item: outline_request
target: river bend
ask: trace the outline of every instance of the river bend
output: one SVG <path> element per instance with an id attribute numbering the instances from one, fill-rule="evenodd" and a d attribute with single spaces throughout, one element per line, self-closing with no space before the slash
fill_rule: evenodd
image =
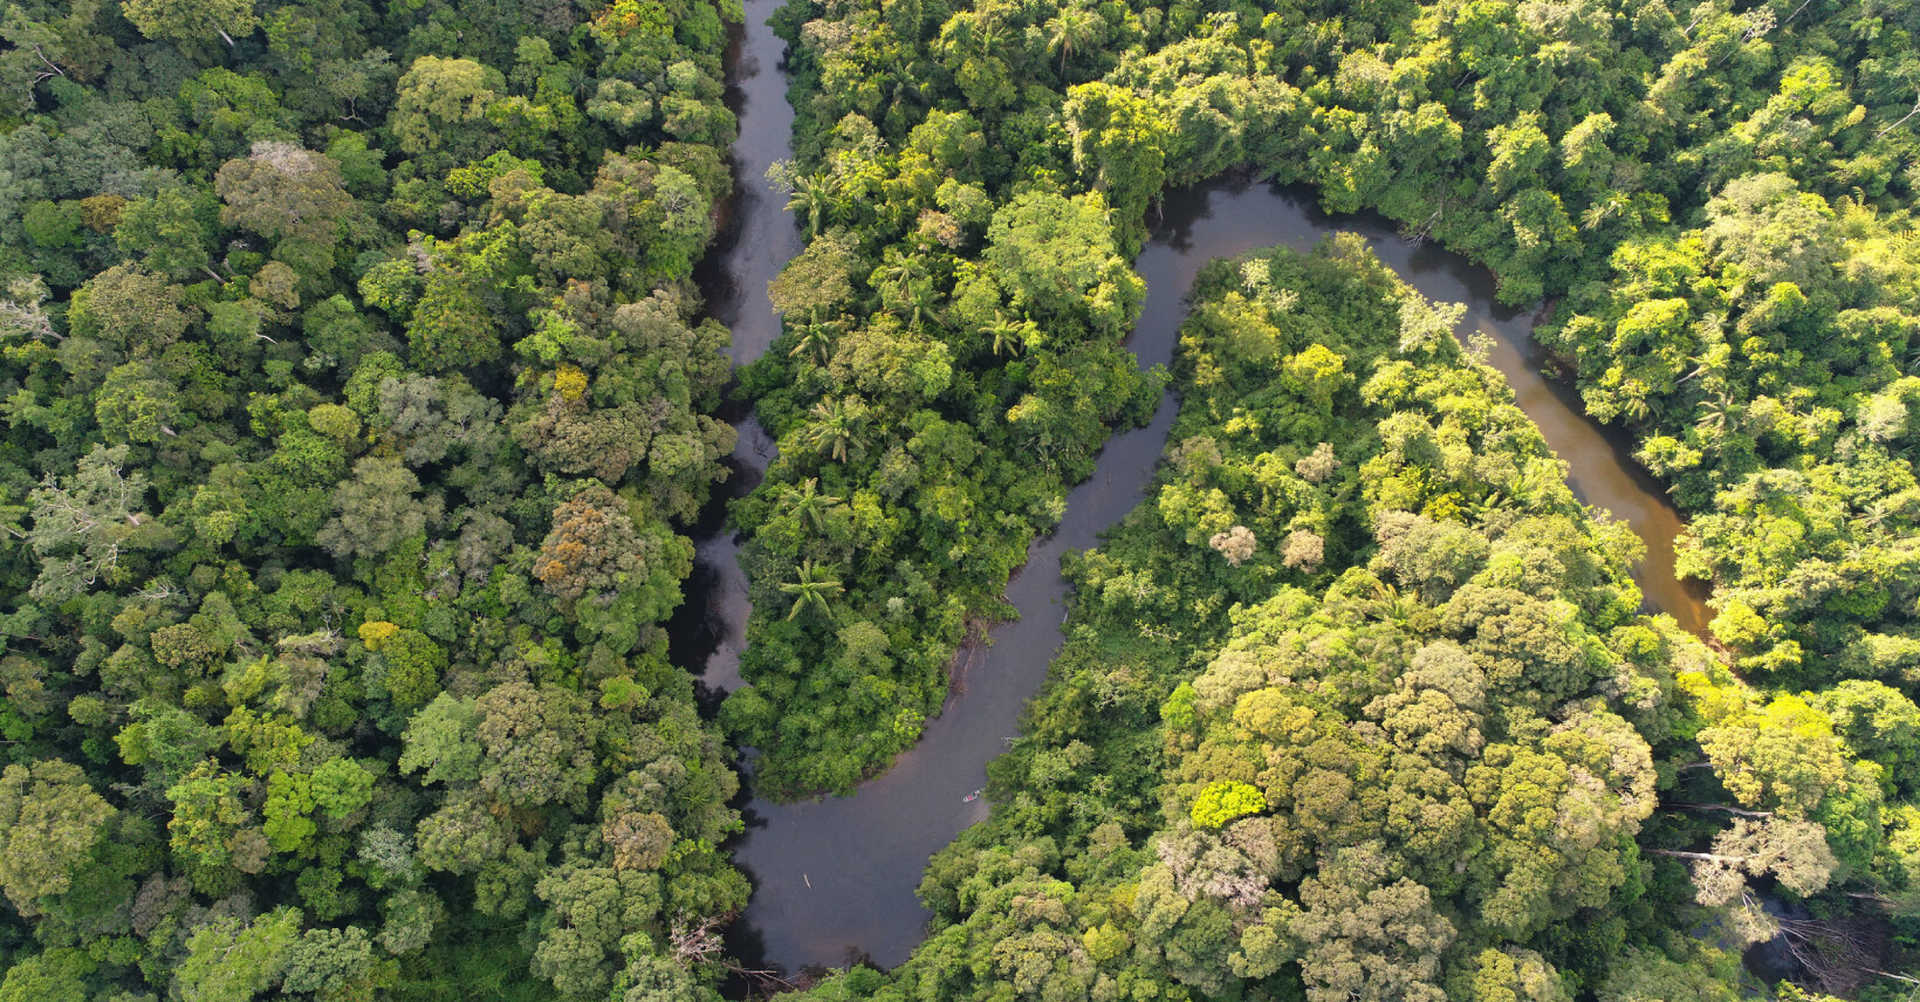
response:
<path id="1" fill-rule="evenodd" d="M 1058 530 L 1034 542 L 1006 594 L 1021 618 L 992 628 L 990 645 L 973 652 L 964 690 L 953 693 L 916 746 L 849 797 L 784 804 L 755 799 L 746 806 L 748 828 L 731 850 L 756 887 L 749 908 L 732 933 L 733 947 L 748 962 L 794 971 L 864 959 L 883 967 L 896 966 L 923 939 L 928 915 L 914 895 L 929 856 L 987 813 L 986 801 L 966 797 L 985 784 L 985 766 L 1015 736 L 1022 707 L 1039 686 L 1060 643 L 1066 587 L 1059 570 L 1062 553 L 1090 546 L 1145 496 L 1177 406 L 1169 395 L 1146 427 L 1117 434 L 1100 453 L 1094 475 L 1072 490 Z M 1458 255 L 1400 239 L 1391 224 L 1375 217 L 1325 217 L 1303 191 L 1224 181 L 1166 195 L 1149 243 L 1134 265 L 1148 287 L 1142 313 L 1129 345 L 1143 369 L 1170 361 L 1191 282 L 1205 262 L 1278 244 L 1306 250 L 1336 230 L 1358 232 L 1403 279 L 1429 298 L 1468 304 L 1461 333 L 1483 330 L 1493 337 L 1488 361 L 1504 374 L 1521 406 L 1569 469 L 1569 483 L 1581 500 L 1627 522 L 1647 544 L 1647 557 L 1635 571 L 1650 610 L 1672 614 L 1683 628 L 1700 633 L 1706 617 L 1701 593 L 1674 578 L 1673 539 L 1684 525 L 1658 484 L 1634 463 L 1625 441 L 1587 419 L 1572 388 L 1548 376 L 1552 362 L 1530 337 L 1532 317 L 1496 306 L 1491 276 Z M 788 155 L 792 118 L 778 67 L 783 45 L 766 22 L 780 0 L 751 0 L 732 66 L 730 95 L 742 120 L 735 152 L 738 193 L 728 234 L 712 257 L 721 270 L 705 280 L 716 316 L 733 328 L 735 363 L 756 359 L 780 331 L 764 288 L 803 243 L 781 196 L 764 182 L 765 165 Z M 686 612 L 674 624 L 676 662 L 698 669 L 709 692 L 734 688 L 749 606 L 734 537 L 715 521 L 705 526 Z M 752 488 L 774 448 L 750 417 L 742 416 L 732 495 Z"/>

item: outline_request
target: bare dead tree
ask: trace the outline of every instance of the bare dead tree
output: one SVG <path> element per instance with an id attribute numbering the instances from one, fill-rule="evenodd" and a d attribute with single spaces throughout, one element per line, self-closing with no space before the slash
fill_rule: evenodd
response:
<path id="1" fill-rule="evenodd" d="M 1662 807 L 1672 810 L 1695 812 L 1721 812 L 1740 817 L 1755 819 L 1764 819 L 1772 817 L 1772 812 L 1755 811 L 1719 804 L 1675 801 L 1666 803 Z"/>
<path id="2" fill-rule="evenodd" d="M 689 967 L 699 964 L 712 964 L 746 980 L 756 994 L 798 990 L 799 986 L 785 978 L 778 970 L 747 968 L 726 955 L 721 930 L 725 920 L 718 917 L 709 917 L 692 926 L 676 922 L 669 931 L 668 948 L 676 960 Z"/>
<path id="3" fill-rule="evenodd" d="M 1886 934 L 1882 923 L 1859 916 L 1848 916 L 1831 919 L 1778 918 L 1778 923 L 1782 942 L 1789 956 L 1802 966 L 1824 992 L 1850 997 L 1871 978 L 1880 977 L 1920 987 L 1920 979 L 1886 970 L 1880 966 L 1886 947 Z"/>
<path id="4" fill-rule="evenodd" d="M 1812 0 L 1804 0 L 1801 4 L 1783 20 L 1779 22 L 1778 27 L 1784 28 L 1788 24 L 1792 22 L 1797 16 L 1808 7 Z"/>
<path id="5" fill-rule="evenodd" d="M 1430 239 L 1433 231 L 1442 219 L 1446 207 L 1444 201 L 1433 213 L 1417 226 L 1405 226 L 1401 228 L 1400 235 L 1402 240 L 1411 245 L 1417 246 Z"/>
<path id="6" fill-rule="evenodd" d="M 956 696 L 967 692 L 967 677 L 982 651 L 990 644 L 989 629 L 990 623 L 983 616 L 973 616 L 966 621 L 964 639 L 949 661 L 947 671 L 950 689 Z"/>
<path id="7" fill-rule="evenodd" d="M 1642 851 L 1655 855 L 1698 862 L 1710 862 L 1736 864 L 1743 863 L 1746 857 L 1733 855 L 1655 848 L 1649 848 Z"/>
<path id="8" fill-rule="evenodd" d="M 1681 31 L 1683 37 L 1691 41 L 1691 32 L 1701 24 L 1710 15 L 1717 12 L 1716 5 L 1703 3 L 1694 8 L 1691 20 Z"/>
<path id="9" fill-rule="evenodd" d="M 66 71 L 47 56 L 39 43 L 35 42 L 27 45 L 44 68 L 38 71 L 33 81 L 29 86 L 29 92 L 40 83 L 55 76 L 67 77 Z"/>
<path id="10" fill-rule="evenodd" d="M 0 336 L 23 335 L 34 339 L 59 343 L 65 338 L 56 332 L 49 318 L 38 307 L 37 303 L 22 303 L 10 300 L 0 300 Z"/>
<path id="11" fill-rule="evenodd" d="M 722 965 L 729 971 L 744 978 L 749 984 L 750 996 L 769 997 L 776 994 L 801 990 L 809 986 L 784 978 L 777 971 L 761 969 L 748 969 L 735 964 L 729 963 Z"/>

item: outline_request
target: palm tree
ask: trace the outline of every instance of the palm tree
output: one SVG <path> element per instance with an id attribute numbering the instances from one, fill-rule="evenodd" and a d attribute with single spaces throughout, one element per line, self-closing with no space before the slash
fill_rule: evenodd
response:
<path id="1" fill-rule="evenodd" d="M 831 620 L 832 616 L 830 600 L 842 594 L 844 590 L 843 582 L 833 576 L 831 571 L 821 567 L 809 559 L 802 562 L 795 581 L 783 583 L 778 586 L 781 592 L 794 596 L 794 601 L 787 618 L 791 622 L 804 608 L 811 608 Z"/>
<path id="2" fill-rule="evenodd" d="M 1391 584 L 1383 583 L 1376 583 L 1374 596 L 1376 610 L 1395 622 L 1404 623 L 1409 622 L 1420 611 L 1422 604 L 1416 596 L 1403 593 Z"/>
<path id="3" fill-rule="evenodd" d="M 1869 504 L 1859 518 L 1859 523 L 1868 529 L 1877 529 L 1884 525 L 1893 513 L 1894 509 L 1888 499 L 1883 497 L 1875 500 Z"/>
<path id="4" fill-rule="evenodd" d="M 803 524 L 818 532 L 824 531 L 826 516 L 843 503 L 840 498 L 818 492 L 818 478 L 809 478 L 799 488 L 789 487 L 783 491 L 783 502 L 790 508 Z"/>
<path id="5" fill-rule="evenodd" d="M 1007 42 L 1007 34 L 1004 23 L 997 16 L 980 15 L 973 27 L 971 40 L 976 54 L 983 57 L 997 58 Z"/>
<path id="6" fill-rule="evenodd" d="M 810 412 L 813 421 L 804 428 L 803 434 L 810 446 L 829 455 L 835 462 L 846 462 L 850 454 L 858 455 L 860 451 L 860 428 L 865 416 L 865 409 L 857 397 L 848 396 L 840 398 L 827 398 L 816 403 Z"/>
<path id="7" fill-rule="evenodd" d="M 931 276 L 925 261 L 919 255 L 890 252 L 887 261 L 875 271 L 875 280 L 883 298 L 892 299 L 903 309 L 911 307 L 911 324 L 917 327 L 920 323 L 923 304 L 918 285 Z"/>
<path id="8" fill-rule="evenodd" d="M 1651 405 L 1647 397 L 1647 387 L 1643 381 L 1636 379 L 1624 381 L 1621 389 L 1625 397 L 1621 405 L 1621 410 L 1631 421 L 1644 421 L 1651 412 Z"/>
<path id="9" fill-rule="evenodd" d="M 1083 50 L 1097 41 L 1102 22 L 1096 13 L 1086 8 L 1077 6 L 1062 9 L 1059 14 L 1047 21 L 1044 26 L 1048 39 L 1048 52 L 1058 51 L 1061 59 L 1060 71 L 1064 80 L 1068 59 L 1077 51 Z"/>
<path id="10" fill-rule="evenodd" d="M 794 182 L 794 187 L 786 207 L 787 211 L 800 211 L 806 213 L 810 238 L 817 238 L 828 213 L 836 207 L 839 196 L 839 182 L 830 175 L 809 175 L 800 175 Z"/>
<path id="11" fill-rule="evenodd" d="M 1003 312 L 996 310 L 995 320 L 988 326 L 987 331 L 992 337 L 992 351 L 997 356 L 1002 354 L 1017 355 L 1023 352 L 1038 332 L 1038 325 L 1030 319 L 1011 320 Z"/>
<path id="12" fill-rule="evenodd" d="M 819 323 L 809 323 L 799 328 L 799 336 L 795 345 L 789 352 L 789 358 L 796 358 L 811 353 L 819 365 L 825 366 L 830 358 L 833 350 L 835 329 L 829 324 Z"/>
<path id="13" fill-rule="evenodd" d="M 1626 215 L 1632 204 L 1627 195 L 1619 192 L 1613 192 L 1594 201 L 1582 214 L 1581 228 L 1590 231 L 1595 231 L 1612 219 Z"/>
<path id="14" fill-rule="evenodd" d="M 1474 522 L 1484 522 L 1489 515 L 1503 507 L 1511 500 L 1503 490 L 1493 486 L 1477 499 L 1470 502 L 1467 510 L 1472 514 Z"/>
<path id="15" fill-rule="evenodd" d="M 941 44 L 951 51 L 965 56 L 998 57 L 1008 40 L 1004 22 L 998 14 L 986 11 L 971 10 L 956 13 L 941 27 Z"/>
<path id="16" fill-rule="evenodd" d="M 1724 433 L 1733 422 L 1735 415 L 1734 404 L 1729 395 L 1723 393 L 1703 400 L 1699 405 L 1699 416 L 1695 423 L 1695 428 L 1703 433 Z"/>

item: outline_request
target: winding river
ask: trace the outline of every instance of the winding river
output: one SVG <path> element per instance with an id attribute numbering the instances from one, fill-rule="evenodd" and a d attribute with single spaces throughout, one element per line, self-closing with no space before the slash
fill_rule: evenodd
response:
<path id="1" fill-rule="evenodd" d="M 1034 544 L 1006 592 L 1021 618 L 992 628 L 990 645 L 974 652 L 964 692 L 953 693 L 915 747 L 849 797 L 788 804 L 753 799 L 745 808 L 749 828 L 730 848 L 756 889 L 730 944 L 747 963 L 792 971 L 864 959 L 883 967 L 897 965 L 924 936 L 927 917 L 914 892 L 929 855 L 988 813 L 985 800 L 965 798 L 984 784 L 985 766 L 1015 734 L 1023 704 L 1037 689 L 1058 646 L 1067 589 L 1058 569 L 1066 550 L 1088 547 L 1144 497 L 1176 408 L 1169 395 L 1148 426 L 1116 435 L 1101 453 L 1094 475 L 1071 492 L 1061 526 Z M 1191 280 L 1206 261 L 1279 244 L 1307 250 L 1332 231 L 1356 231 L 1408 282 L 1429 298 L 1468 304 L 1462 331 L 1484 330 L 1494 338 L 1489 361 L 1505 375 L 1522 407 L 1569 468 L 1569 483 L 1583 501 L 1629 523 L 1647 544 L 1647 557 L 1635 572 L 1650 611 L 1666 612 L 1696 634 L 1705 628 L 1703 593 L 1674 579 L 1673 539 L 1684 525 L 1658 485 L 1633 462 L 1626 442 L 1587 419 L 1572 388 L 1547 376 L 1552 361 L 1531 339 L 1532 316 L 1496 307 L 1491 276 L 1457 255 L 1400 239 L 1391 223 L 1374 217 L 1327 218 L 1304 191 L 1224 181 L 1167 194 L 1150 242 L 1134 265 L 1148 286 L 1143 312 L 1129 344 L 1143 369 L 1170 360 Z M 796 226 L 762 179 L 766 163 L 786 155 L 792 120 L 778 67 L 783 45 L 766 24 L 781 0 L 748 0 L 746 25 L 730 64 L 742 135 L 735 151 L 739 189 L 730 231 L 711 260 L 721 269 L 705 281 L 717 316 L 733 328 L 735 362 L 752 361 L 779 332 L 764 287 L 801 244 Z M 685 615 L 673 624 L 677 662 L 705 669 L 701 680 L 711 693 L 735 687 L 748 607 L 734 540 L 715 518 L 705 526 Z M 774 450 L 757 424 L 744 416 L 731 493 L 756 484 Z"/>

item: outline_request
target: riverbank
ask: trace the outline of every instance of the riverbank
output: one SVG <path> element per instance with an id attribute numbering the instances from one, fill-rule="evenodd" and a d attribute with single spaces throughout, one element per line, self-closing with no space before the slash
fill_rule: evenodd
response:
<path id="1" fill-rule="evenodd" d="M 729 357 L 736 370 L 760 358 L 782 331 L 766 288 L 803 245 L 800 229 L 785 208 L 785 196 L 766 179 L 768 167 L 789 155 L 793 115 L 786 99 L 786 79 L 781 67 L 786 43 L 774 35 L 768 22 L 783 0 L 752 0 L 744 6 L 745 22 L 735 29 L 727 51 L 728 86 L 725 101 L 739 120 L 739 136 L 729 156 L 735 190 L 725 215 L 728 224 L 695 274 L 711 315 L 732 330 Z M 735 426 L 739 439 L 726 464 L 731 474 L 703 511 L 695 532 L 695 568 L 685 587 L 685 601 L 668 626 L 672 662 L 694 672 L 709 714 L 725 693 L 741 686 L 739 663 L 751 608 L 735 535 L 727 519 L 728 504 L 754 490 L 778 452 L 745 401 L 734 400 L 719 415 Z"/>
<path id="2" fill-rule="evenodd" d="M 784 805 L 756 800 L 747 806 L 748 830 L 734 845 L 734 860 L 754 877 L 755 894 L 737 936 L 751 966 L 838 966 L 857 956 L 886 968 L 903 960 L 923 936 L 928 913 L 914 895 L 928 856 L 986 814 L 986 802 L 964 798 L 985 784 L 985 768 L 1019 731 L 1022 710 L 1061 644 L 1061 613 L 1068 589 L 1058 570 L 1064 553 L 1089 547 L 1144 497 L 1176 409 L 1169 394 L 1148 426 L 1117 434 L 1101 453 L 1094 474 L 1072 491 L 1058 529 L 1033 544 L 1006 592 L 1020 619 L 994 626 L 967 672 L 968 685 L 950 692 L 940 715 L 930 720 L 919 743 L 849 797 Z M 1636 573 L 1652 610 L 1671 614 L 1691 631 L 1705 626 L 1701 600 L 1672 578 L 1672 540 L 1684 523 L 1648 476 L 1632 467 L 1630 450 L 1588 422 L 1571 393 L 1547 380 L 1540 355 L 1527 349 L 1531 316 L 1497 306 L 1490 276 L 1466 260 L 1434 246 L 1406 244 L 1383 219 L 1325 217 L 1303 191 L 1223 181 L 1167 195 L 1151 241 L 1134 264 L 1148 288 L 1140 319 L 1128 345 L 1143 370 L 1171 361 L 1192 279 L 1207 262 L 1279 243 L 1305 251 L 1334 231 L 1358 232 L 1401 277 L 1428 298 L 1468 304 L 1462 334 L 1485 330 L 1494 340 L 1488 359 L 1507 378 L 1517 402 L 1568 466 L 1570 485 L 1584 503 L 1612 511 L 1646 541 L 1649 556 Z"/>
<path id="3" fill-rule="evenodd" d="M 743 808 L 748 830 L 731 845 L 735 861 L 754 878 L 755 896 L 729 938 L 748 967 L 838 966 L 858 957 L 884 967 L 901 962 L 923 936 L 928 914 L 913 893 L 929 856 L 988 813 L 985 799 L 966 799 L 985 784 L 985 768 L 1019 732 L 1021 714 L 1061 643 L 1061 611 L 1068 590 L 1059 570 L 1063 554 L 1088 547 L 1138 503 L 1152 478 L 1176 407 L 1167 396 L 1148 426 L 1117 434 L 1100 454 L 1094 474 L 1070 493 L 1061 525 L 1031 546 L 1005 592 L 1020 618 L 994 626 L 955 656 L 967 665 L 965 685 L 955 685 L 917 744 L 849 797 L 789 804 L 752 799 Z M 1163 195 L 1150 242 L 1135 262 L 1148 294 L 1129 346 L 1142 370 L 1171 362 L 1187 290 L 1205 262 L 1278 243 L 1305 250 L 1334 231 L 1359 232 L 1394 270 L 1429 299 L 1467 303 L 1463 332 L 1486 331 L 1492 338 L 1488 360 L 1506 376 L 1516 399 L 1569 469 L 1569 483 L 1581 500 L 1623 519 L 1647 544 L 1648 558 L 1636 572 L 1650 610 L 1670 613 L 1690 632 L 1704 631 L 1703 597 L 1672 578 L 1673 540 L 1684 524 L 1652 479 L 1634 465 L 1628 444 L 1589 422 L 1571 389 L 1546 377 L 1547 357 L 1529 338 L 1534 316 L 1498 305 L 1489 273 L 1432 244 L 1403 242 L 1391 222 L 1375 217 L 1327 218 L 1304 190 L 1275 188 L 1239 177 Z M 729 105 L 741 119 L 741 138 L 735 150 L 736 194 L 728 228 L 701 279 L 713 313 L 736 332 L 731 356 L 738 366 L 757 359 L 781 332 L 765 288 L 804 243 L 781 194 L 765 182 L 765 166 L 788 156 L 792 117 L 780 68 L 784 45 L 769 25 L 776 1 L 752 2 L 730 53 Z M 735 475 L 703 519 L 687 603 L 673 625 L 675 662 L 696 669 L 710 702 L 737 685 L 750 605 L 735 538 L 725 523 L 725 503 L 752 490 L 775 453 L 772 443 L 744 407 L 730 414 L 742 436 L 729 465 Z"/>

